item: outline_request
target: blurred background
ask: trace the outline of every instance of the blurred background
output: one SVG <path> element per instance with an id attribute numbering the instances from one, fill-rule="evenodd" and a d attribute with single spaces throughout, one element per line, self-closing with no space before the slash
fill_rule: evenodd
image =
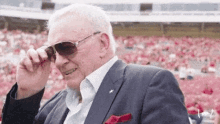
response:
<path id="1" fill-rule="evenodd" d="M 113 27 L 113 31 L 117 45 L 117 52 L 118 57 L 128 63 L 132 63 L 144 65 L 152 65 L 168 69 L 175 75 L 179 83 L 181 89 L 185 97 L 185 103 L 187 108 L 196 101 L 199 105 L 203 118 L 202 124 L 220 124 L 219 118 L 220 110 L 220 33 L 220 0 L 165 0 L 113 0 L 109 1 L 105 0 L 81 0 L 80 2 L 76 0 L 0 0 L 0 110 L 2 109 L 5 99 L 7 93 L 15 82 L 16 68 L 20 58 L 24 55 L 29 48 L 34 48 L 36 49 L 46 42 L 48 32 L 46 27 L 49 17 L 57 10 L 74 3 L 86 3 L 101 7 L 106 11 L 110 18 Z M 62 77 L 57 69 L 52 64 L 51 71 L 42 102 L 42 104 L 46 101 L 58 91 L 65 88 L 65 84 L 62 80 Z"/>

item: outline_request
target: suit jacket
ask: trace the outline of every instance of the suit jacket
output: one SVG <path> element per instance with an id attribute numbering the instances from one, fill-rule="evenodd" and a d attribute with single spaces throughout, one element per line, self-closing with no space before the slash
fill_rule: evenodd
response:
<path id="1" fill-rule="evenodd" d="M 120 60 L 118 60 L 110 69 L 104 78 L 93 101 L 92 105 L 86 118 L 85 124 L 100 124 L 107 123 L 111 119 L 115 121 L 113 117 L 115 116 L 119 118 L 126 114 L 130 115 L 130 119 L 121 121 L 124 124 L 189 124 L 188 116 L 184 101 L 184 97 L 180 89 L 177 81 L 171 72 L 163 69 L 151 66 L 132 65 L 127 65 Z M 17 85 L 15 85 L 8 94 L 6 100 L 3 111 L 3 124 L 32 124 L 30 123 L 39 124 L 62 124 L 64 121 L 69 111 L 66 105 L 65 100 L 67 92 L 66 90 L 59 92 L 39 109 L 41 99 L 44 91 L 43 90 L 36 94 L 28 98 L 20 100 L 15 100 L 13 96 L 17 89 Z M 117 124 L 112 122 L 111 124 Z"/>

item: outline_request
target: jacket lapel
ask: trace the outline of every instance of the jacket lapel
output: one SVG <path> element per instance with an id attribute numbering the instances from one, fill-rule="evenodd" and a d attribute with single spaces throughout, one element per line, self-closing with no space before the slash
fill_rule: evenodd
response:
<path id="1" fill-rule="evenodd" d="M 124 64 L 121 60 L 119 60 L 115 62 L 115 63 L 110 69 L 104 78 L 96 95 L 93 102 L 91 107 L 87 116 L 84 124 L 99 124 L 103 123 L 104 120 L 119 90 L 122 85 L 123 81 L 124 71 L 126 66 L 125 62 Z"/>
<path id="2" fill-rule="evenodd" d="M 69 111 L 69 109 L 67 108 L 65 100 L 66 96 L 63 96 L 61 101 L 60 99 L 60 102 L 57 106 L 56 110 L 54 111 L 55 115 L 54 113 L 51 119 L 48 120 L 52 120 L 50 122 L 50 124 L 63 124 L 65 119 L 66 119 L 66 117 Z"/>

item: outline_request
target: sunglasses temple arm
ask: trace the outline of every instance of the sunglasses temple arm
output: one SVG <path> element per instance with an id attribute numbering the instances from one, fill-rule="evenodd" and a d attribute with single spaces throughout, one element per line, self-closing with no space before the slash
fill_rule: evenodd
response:
<path id="1" fill-rule="evenodd" d="M 99 34 L 101 32 L 99 31 L 98 31 L 93 34 L 94 35 Z"/>
<path id="2" fill-rule="evenodd" d="M 52 46 L 54 53 L 55 55 L 56 51 L 55 46 Z"/>

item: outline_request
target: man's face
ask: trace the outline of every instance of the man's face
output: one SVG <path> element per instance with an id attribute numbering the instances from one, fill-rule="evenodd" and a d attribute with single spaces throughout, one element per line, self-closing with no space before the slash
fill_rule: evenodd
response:
<path id="1" fill-rule="evenodd" d="M 91 37 L 90 37 L 84 41 L 79 43 L 77 47 L 77 51 L 73 55 L 65 57 L 60 55 L 56 52 L 56 57 L 55 64 L 62 74 L 64 78 L 67 82 L 67 84 L 70 88 L 79 89 L 80 84 L 83 79 L 88 75 L 98 68 L 100 65 L 99 61 L 100 59 L 99 55 L 100 49 L 99 38 L 100 36 L 101 35 L 97 34 Z M 48 39 L 49 44 L 52 45 L 65 41 L 76 42 L 81 40 L 90 35 L 96 32 L 92 30 L 92 26 L 91 26 L 85 21 L 78 19 L 71 19 L 71 21 L 68 21 L 68 19 L 62 19 L 62 21 L 59 21 L 51 27 L 49 32 Z"/>

